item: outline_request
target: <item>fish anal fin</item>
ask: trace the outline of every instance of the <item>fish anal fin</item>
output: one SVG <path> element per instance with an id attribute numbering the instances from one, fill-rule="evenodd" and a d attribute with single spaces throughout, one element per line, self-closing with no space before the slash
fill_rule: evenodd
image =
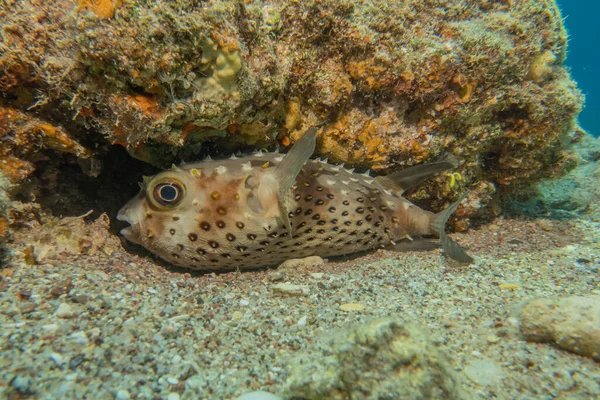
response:
<path id="1" fill-rule="evenodd" d="M 454 168 L 458 167 L 458 161 L 454 155 L 447 154 L 435 162 L 409 167 L 386 176 L 382 176 L 375 178 L 381 185 L 388 189 L 403 192 L 415 186 L 438 173 Z"/>
<path id="2" fill-rule="evenodd" d="M 441 247 L 439 242 L 437 240 L 423 239 L 415 239 L 413 240 L 406 240 L 387 247 L 384 249 L 388 250 L 401 252 L 414 251 L 426 251 L 436 249 Z"/>

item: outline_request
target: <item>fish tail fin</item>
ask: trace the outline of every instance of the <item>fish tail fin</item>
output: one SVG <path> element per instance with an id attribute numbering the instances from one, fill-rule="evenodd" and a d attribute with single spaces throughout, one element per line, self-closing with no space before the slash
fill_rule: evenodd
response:
<path id="1" fill-rule="evenodd" d="M 434 215 L 431 219 L 429 225 L 431 231 L 439 235 L 441 245 L 447 256 L 462 263 L 473 263 L 473 258 L 468 255 L 463 248 L 446 234 L 445 230 L 445 226 L 450 216 L 457 208 L 462 201 L 466 198 L 467 194 L 464 194 L 463 196 L 444 210 Z"/>

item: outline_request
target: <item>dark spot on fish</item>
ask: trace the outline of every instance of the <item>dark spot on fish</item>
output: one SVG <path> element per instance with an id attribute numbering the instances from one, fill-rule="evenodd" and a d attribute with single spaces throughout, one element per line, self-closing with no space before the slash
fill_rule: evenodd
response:
<path id="1" fill-rule="evenodd" d="M 375 212 L 375 208 L 371 206 L 370 205 L 367 209 L 371 212 Z"/>
<path id="2" fill-rule="evenodd" d="M 174 216 L 172 217 L 173 221 L 177 221 L 181 218 L 178 216 Z"/>
<path id="3" fill-rule="evenodd" d="M 364 201 L 364 198 L 362 197 L 358 197 L 356 200 L 361 203 L 365 202 Z"/>
<path id="4" fill-rule="evenodd" d="M 312 218 L 314 220 L 318 220 L 320 219 L 320 215 L 319 214 L 315 214 Z"/>
<path id="5" fill-rule="evenodd" d="M 203 249 L 201 248 L 197 248 L 196 251 L 199 255 L 204 255 L 208 253 Z"/>
<path id="6" fill-rule="evenodd" d="M 218 263 L 219 261 L 220 260 L 216 259 L 212 258 L 214 259 L 210 259 L 210 262 L 214 263 Z"/>
<path id="7" fill-rule="evenodd" d="M 276 246 L 280 246 L 284 243 L 280 241 L 278 243 L 277 241 L 274 245 Z"/>
<path id="8" fill-rule="evenodd" d="M 210 224 L 207 222 L 201 222 L 200 227 L 205 231 L 209 231 L 210 229 Z"/>
<path id="9" fill-rule="evenodd" d="M 374 232 L 370 229 L 368 229 L 364 231 L 364 234 L 371 234 Z"/>
<path id="10" fill-rule="evenodd" d="M 323 205 L 324 203 L 324 201 L 320 199 L 316 201 L 315 204 L 318 205 Z"/>
<path id="11" fill-rule="evenodd" d="M 236 248 L 239 252 L 243 252 L 242 253 L 246 251 L 247 249 L 247 247 L 245 246 L 239 246 Z"/>
<path id="12" fill-rule="evenodd" d="M 276 238 L 278 236 L 277 232 L 272 232 L 267 235 L 270 238 Z"/>
<path id="13" fill-rule="evenodd" d="M 360 214 L 364 212 L 364 208 L 360 207 L 358 207 L 355 211 Z"/>
<path id="14" fill-rule="evenodd" d="M 373 188 L 372 193 L 376 195 L 380 193 L 380 190 L 378 189 L 374 189 Z"/>
<path id="15" fill-rule="evenodd" d="M 217 221 L 216 223 L 219 229 L 220 228 L 224 228 L 226 226 L 225 222 L 224 222 L 221 220 Z"/>
<path id="16" fill-rule="evenodd" d="M 349 245 L 353 244 L 353 241 L 348 241 L 344 244 Z"/>
<path id="17" fill-rule="evenodd" d="M 326 221 L 322 220 L 319 220 L 317 223 L 317 225 L 321 225 L 321 226 L 326 224 Z"/>
<path id="18" fill-rule="evenodd" d="M 349 214 L 349 212 L 348 211 L 344 211 L 343 213 L 342 211 L 342 216 L 348 216 Z"/>
<path id="19" fill-rule="evenodd" d="M 336 208 L 335 207 L 331 207 L 327 210 L 331 213 L 335 213 L 336 212 Z"/>
<path id="20" fill-rule="evenodd" d="M 177 244 L 177 248 L 179 251 L 183 251 L 184 247 L 182 244 Z"/>
<path id="21" fill-rule="evenodd" d="M 384 217 L 380 215 L 378 218 L 382 223 L 385 219 Z"/>
<path id="22" fill-rule="evenodd" d="M 307 182 L 303 182 L 303 184 L 305 187 L 309 187 L 311 185 Z"/>
<path id="23" fill-rule="evenodd" d="M 350 204 L 348 200 L 345 200 L 341 203 L 344 205 L 348 206 Z"/>
<path id="24" fill-rule="evenodd" d="M 308 242 L 310 242 L 314 240 L 316 238 L 314 237 L 310 237 L 305 240 Z"/>
<path id="25" fill-rule="evenodd" d="M 376 233 L 375 233 L 370 237 L 375 238 L 379 238 L 379 240 L 383 239 Z"/>
<path id="26" fill-rule="evenodd" d="M 191 260 L 196 263 L 199 262 L 199 259 L 195 257 L 192 257 Z"/>
<path id="27" fill-rule="evenodd" d="M 359 232 L 355 230 L 356 231 L 352 231 L 349 235 L 352 235 L 353 236 L 357 234 Z"/>
<path id="28" fill-rule="evenodd" d="M 356 225 L 359 226 L 363 225 L 363 221 L 361 220 L 360 220 L 356 222 Z"/>
<path id="29" fill-rule="evenodd" d="M 308 209 L 304 212 L 305 213 L 303 214 L 307 216 L 312 214 L 313 210 L 312 209 Z"/>
<path id="30" fill-rule="evenodd" d="M 257 248 L 256 251 L 264 252 L 266 250 L 263 248 Z"/>
<path id="31" fill-rule="evenodd" d="M 286 232 L 284 232 L 280 234 L 279 237 L 285 237 L 289 234 Z"/>
<path id="32" fill-rule="evenodd" d="M 251 233 L 247 235 L 247 238 L 250 240 L 254 240 L 256 239 L 256 235 Z"/>
<path id="33" fill-rule="evenodd" d="M 305 222 L 300 222 L 302 223 L 298 224 L 297 229 L 304 227 L 306 224 Z"/>
<path id="34" fill-rule="evenodd" d="M 323 240 L 326 241 L 331 241 L 332 239 L 332 237 L 327 237 Z"/>
<path id="35" fill-rule="evenodd" d="M 334 231 L 338 231 L 339 229 L 340 228 L 336 226 L 331 229 Z"/>
<path id="36" fill-rule="evenodd" d="M 170 229 L 169 231 L 171 235 L 174 235 L 176 233 L 175 229 Z"/>
<path id="37" fill-rule="evenodd" d="M 312 233 L 313 230 L 310 228 L 308 229 L 303 233 Z"/>
<path id="38" fill-rule="evenodd" d="M 365 218 L 366 221 L 369 222 L 372 220 L 372 216 L 371 215 L 367 215 Z"/>
<path id="39" fill-rule="evenodd" d="M 266 241 L 262 241 L 258 243 L 263 246 L 268 246 L 270 242 L 265 240 Z"/>
<path id="40" fill-rule="evenodd" d="M 389 233 L 390 229 L 389 231 L 389 228 L 385 227 L 384 229 L 384 233 L 387 233 L 385 234 Z"/>
<path id="41" fill-rule="evenodd" d="M 294 197 L 296 201 L 300 200 L 301 199 L 301 195 L 297 194 L 298 195 L 294 195 L 296 196 Z"/>
<path id="42" fill-rule="evenodd" d="M 394 223 L 398 223 L 399 222 L 398 218 L 394 217 L 392 217 L 392 222 Z"/>
<path id="43" fill-rule="evenodd" d="M 321 191 L 323 191 L 323 187 L 319 186 L 315 189 L 320 192 Z"/>
<path id="44" fill-rule="evenodd" d="M 175 253 L 172 253 L 172 257 L 176 259 L 179 259 L 180 257 L 180 255 Z"/>
<path id="45" fill-rule="evenodd" d="M 334 199 L 335 197 L 333 194 L 329 193 L 328 195 L 327 193 L 327 198 L 330 199 Z"/>
<path id="46" fill-rule="evenodd" d="M 311 201 L 313 198 L 313 196 L 311 195 L 307 195 L 305 198 L 306 201 Z"/>
<path id="47" fill-rule="evenodd" d="M 311 175 L 314 177 L 318 177 L 319 176 L 318 172 L 313 172 Z"/>
<path id="48" fill-rule="evenodd" d="M 246 258 L 248 257 L 251 257 L 251 254 L 250 253 L 246 253 L 241 256 Z"/>
<path id="49" fill-rule="evenodd" d="M 217 209 L 217 213 L 220 215 L 226 215 L 226 208 L 222 207 L 218 207 Z"/>
<path id="50" fill-rule="evenodd" d="M 298 207 L 295 211 L 296 215 L 300 215 L 302 212 L 302 208 Z"/>
<path id="51" fill-rule="evenodd" d="M 374 223 L 374 224 L 375 227 L 379 227 L 383 224 L 379 221 L 378 221 Z"/>
<path id="52" fill-rule="evenodd" d="M 227 240 L 232 241 L 234 241 L 236 238 L 233 234 L 229 233 L 227 233 L 226 236 Z"/>
<path id="53" fill-rule="evenodd" d="M 372 202 L 374 202 L 378 199 L 375 197 L 371 197 L 368 199 Z"/>
<path id="54" fill-rule="evenodd" d="M 353 223 L 350 221 L 346 221 L 345 220 L 344 225 L 349 226 Z"/>
<path id="55" fill-rule="evenodd" d="M 196 241 L 198 237 L 197 234 L 193 233 L 189 233 L 188 236 L 189 240 L 193 242 L 194 241 Z"/>
<path id="56" fill-rule="evenodd" d="M 332 219 L 329 221 L 333 224 L 336 224 L 338 221 L 338 219 Z"/>
<path id="57" fill-rule="evenodd" d="M 208 241 L 208 243 L 212 248 L 216 248 L 215 249 L 219 247 L 219 243 L 215 242 L 217 241 Z"/>
<path id="58" fill-rule="evenodd" d="M 220 255 L 224 258 L 229 258 L 227 259 L 231 258 L 231 255 L 227 253 L 224 253 Z"/>
<path id="59" fill-rule="evenodd" d="M 317 232 L 318 234 L 322 234 L 326 232 L 325 231 L 324 229 L 321 229 L 317 230 Z"/>
<path id="60" fill-rule="evenodd" d="M 381 211 L 385 211 L 389 209 L 387 206 L 382 206 L 380 207 Z"/>
<path id="61" fill-rule="evenodd" d="M 336 243 L 340 243 L 344 241 L 344 240 L 345 239 L 341 238 L 337 240 L 336 239 Z"/>
<path id="62" fill-rule="evenodd" d="M 243 222 L 237 222 L 236 225 L 239 229 L 243 229 L 244 227 L 245 226 Z"/>

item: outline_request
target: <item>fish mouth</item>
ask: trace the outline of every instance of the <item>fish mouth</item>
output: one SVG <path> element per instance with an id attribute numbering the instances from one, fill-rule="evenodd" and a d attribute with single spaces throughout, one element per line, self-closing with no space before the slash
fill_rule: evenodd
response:
<path id="1" fill-rule="evenodd" d="M 119 221 L 127 222 L 130 226 L 123 228 L 119 233 L 132 243 L 140 244 L 139 229 L 138 231 L 139 224 L 134 222 L 127 212 L 126 207 L 123 207 L 118 213 L 116 219 Z"/>

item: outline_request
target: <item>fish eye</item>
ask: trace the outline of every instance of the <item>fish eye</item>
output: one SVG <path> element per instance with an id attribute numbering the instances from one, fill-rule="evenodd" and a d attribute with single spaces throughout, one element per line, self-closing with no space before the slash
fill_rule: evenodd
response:
<path id="1" fill-rule="evenodd" d="M 178 182 L 174 181 L 165 182 L 159 183 L 155 185 L 152 193 L 154 201 L 161 206 L 173 206 L 179 203 L 182 199 L 184 195 L 184 188 L 182 184 Z"/>

